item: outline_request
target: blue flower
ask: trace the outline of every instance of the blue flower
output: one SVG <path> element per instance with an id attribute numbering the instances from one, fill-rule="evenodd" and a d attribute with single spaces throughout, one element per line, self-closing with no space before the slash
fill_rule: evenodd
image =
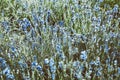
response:
<path id="1" fill-rule="evenodd" d="M 59 21 L 59 25 L 61 26 L 64 26 L 64 21 Z"/>
<path id="2" fill-rule="evenodd" d="M 7 67 L 3 70 L 3 74 L 7 75 L 10 74 L 10 69 L 11 68 Z"/>
<path id="3" fill-rule="evenodd" d="M 116 13 L 118 12 L 119 7 L 116 3 L 116 5 L 114 5 L 113 12 Z"/>
<path id="4" fill-rule="evenodd" d="M 41 75 L 45 74 L 44 73 L 42 69 L 42 66 L 38 65 L 37 65 L 36 69 L 38 70 Z"/>
<path id="5" fill-rule="evenodd" d="M 10 28 L 9 26 L 9 22 L 5 21 L 1 23 L 3 24 L 2 25 L 5 31 L 8 32 L 9 32 Z"/>
<path id="6" fill-rule="evenodd" d="M 16 52 L 17 51 L 15 47 L 13 46 L 11 46 L 11 48 L 12 52 Z"/>
<path id="7" fill-rule="evenodd" d="M 76 68 L 80 66 L 80 62 L 78 61 L 74 61 L 73 63 L 73 67 L 77 67 Z"/>
<path id="8" fill-rule="evenodd" d="M 0 68 L 3 69 L 7 66 L 6 61 L 5 62 L 4 58 L 0 57 Z"/>
<path id="9" fill-rule="evenodd" d="M 6 80 L 14 80 L 15 79 L 14 75 L 10 74 L 9 75 L 8 73 L 7 78 Z"/>
<path id="10" fill-rule="evenodd" d="M 42 67 L 39 65 L 35 68 L 39 71 L 42 71 Z"/>
<path id="11" fill-rule="evenodd" d="M 96 76 L 101 76 L 102 75 L 101 71 L 97 71 L 96 74 Z"/>
<path id="12" fill-rule="evenodd" d="M 33 61 L 31 65 L 33 67 L 35 67 L 39 64 L 35 61 Z"/>
<path id="13" fill-rule="evenodd" d="M 50 71 L 51 73 L 55 73 L 56 71 L 56 66 L 55 65 L 50 67 Z"/>
<path id="14" fill-rule="evenodd" d="M 23 19 L 23 20 L 26 25 L 26 27 L 29 27 L 30 25 L 30 21 L 26 18 Z"/>
<path id="15" fill-rule="evenodd" d="M 23 4 L 23 8 L 26 9 L 28 8 L 28 2 L 27 1 Z"/>
<path id="16" fill-rule="evenodd" d="M 33 27 L 31 30 L 31 35 L 33 39 L 36 35 L 35 29 Z"/>
<path id="17" fill-rule="evenodd" d="M 22 20 L 18 20 L 19 24 L 22 26 L 22 30 L 25 31 L 27 31 L 27 28 L 31 25 L 29 20 L 26 18 L 25 18 L 21 21 Z"/>
<path id="18" fill-rule="evenodd" d="M 51 76 L 52 80 L 55 80 L 55 73 L 52 73 Z"/>
<path id="19" fill-rule="evenodd" d="M 61 49 L 58 53 L 58 57 L 64 61 L 65 60 L 65 56 L 63 51 Z"/>
<path id="20" fill-rule="evenodd" d="M 43 26 L 45 22 L 44 20 L 40 20 L 40 22 Z"/>
<path id="21" fill-rule="evenodd" d="M 37 56 L 35 54 L 33 57 L 34 62 L 35 61 L 37 61 Z"/>
<path id="22" fill-rule="evenodd" d="M 109 57 L 106 61 L 106 64 L 109 64 L 110 63 L 110 59 Z"/>
<path id="23" fill-rule="evenodd" d="M 0 57 L 0 62 L 1 64 L 4 60 L 5 62 L 4 58 Z"/>
<path id="24" fill-rule="evenodd" d="M 80 57 L 82 60 L 86 60 L 87 58 L 87 52 L 86 51 L 82 51 Z"/>
<path id="25" fill-rule="evenodd" d="M 95 63 L 95 65 L 100 65 L 100 57 L 97 57 Z"/>
<path id="26" fill-rule="evenodd" d="M 93 65 L 95 64 L 95 61 L 92 61 L 88 64 Z"/>
<path id="27" fill-rule="evenodd" d="M 107 53 L 108 53 L 109 49 L 107 44 L 105 44 L 105 47 L 104 52 Z"/>
<path id="28" fill-rule="evenodd" d="M 57 44 L 56 47 L 56 51 L 60 51 L 61 49 L 61 44 Z"/>
<path id="29" fill-rule="evenodd" d="M 34 22 L 37 22 L 38 20 L 37 16 L 34 12 L 32 15 L 32 17 Z"/>
<path id="30" fill-rule="evenodd" d="M 49 9 L 47 12 L 48 17 L 49 16 L 51 15 L 51 11 Z"/>
<path id="31" fill-rule="evenodd" d="M 2 21 L 2 26 L 6 29 L 9 25 L 10 24 L 6 21 L 4 21 L 3 23 Z"/>
<path id="32" fill-rule="evenodd" d="M 53 58 L 52 57 L 49 61 L 49 65 L 50 67 L 54 65 L 55 63 Z"/>
<path id="33" fill-rule="evenodd" d="M 24 69 L 28 67 L 27 63 L 23 62 L 25 61 L 20 60 L 18 63 L 21 68 Z"/>
<path id="34" fill-rule="evenodd" d="M 63 65 L 64 65 L 63 61 L 60 61 L 58 64 L 58 68 L 62 69 L 63 71 Z"/>

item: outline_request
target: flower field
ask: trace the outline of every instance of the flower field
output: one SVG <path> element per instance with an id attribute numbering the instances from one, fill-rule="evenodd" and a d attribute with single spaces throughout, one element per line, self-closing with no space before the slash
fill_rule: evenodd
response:
<path id="1" fill-rule="evenodd" d="M 120 0 L 0 0 L 0 80 L 120 80 Z"/>

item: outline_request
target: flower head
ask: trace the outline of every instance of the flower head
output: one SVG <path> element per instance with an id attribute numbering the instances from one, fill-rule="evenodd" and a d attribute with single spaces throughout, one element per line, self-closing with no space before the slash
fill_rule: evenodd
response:
<path id="1" fill-rule="evenodd" d="M 82 51 L 80 57 L 82 60 L 86 60 L 87 58 L 87 52 L 86 51 Z"/>
<path id="2" fill-rule="evenodd" d="M 49 59 L 47 58 L 45 59 L 44 60 L 44 64 L 49 64 Z"/>

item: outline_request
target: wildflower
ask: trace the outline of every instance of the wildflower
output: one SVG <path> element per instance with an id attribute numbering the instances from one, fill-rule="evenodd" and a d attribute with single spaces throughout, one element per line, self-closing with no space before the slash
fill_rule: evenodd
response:
<path id="1" fill-rule="evenodd" d="M 75 71 L 74 76 L 74 77 L 78 79 L 78 80 L 83 78 L 81 73 L 76 73 Z"/>
<path id="2" fill-rule="evenodd" d="M 7 67 L 3 70 L 3 74 L 7 75 L 10 74 L 10 69 L 11 68 Z"/>
<path id="3" fill-rule="evenodd" d="M 52 33 L 56 33 L 58 31 L 58 27 L 54 27 L 52 31 Z"/>
<path id="4" fill-rule="evenodd" d="M 95 65 L 100 65 L 100 57 L 97 57 L 95 63 Z"/>
<path id="5" fill-rule="evenodd" d="M 1 64 L 4 60 L 5 62 L 4 58 L 0 57 L 0 62 Z"/>
<path id="6" fill-rule="evenodd" d="M 38 19 L 36 14 L 33 12 L 32 11 L 32 16 L 34 23 L 37 23 Z"/>
<path id="7" fill-rule="evenodd" d="M 45 21 L 41 19 L 40 21 L 41 25 L 44 25 Z"/>
<path id="8" fill-rule="evenodd" d="M 67 35 L 64 31 L 63 38 L 63 45 L 67 45 Z"/>
<path id="9" fill-rule="evenodd" d="M 15 79 L 14 75 L 10 74 L 8 74 L 6 80 L 14 80 Z"/>
<path id="10" fill-rule="evenodd" d="M 106 31 L 106 26 L 104 25 L 102 25 L 101 31 Z"/>
<path id="11" fill-rule="evenodd" d="M 56 47 L 56 51 L 60 51 L 61 49 L 61 44 L 57 44 Z"/>
<path id="12" fill-rule="evenodd" d="M 49 16 L 51 15 L 51 11 L 49 9 L 47 12 L 48 17 Z"/>
<path id="13" fill-rule="evenodd" d="M 109 64 L 110 63 L 110 59 L 109 57 L 106 61 L 106 64 Z"/>
<path id="14" fill-rule="evenodd" d="M 111 38 L 116 37 L 116 34 L 113 32 L 111 32 L 109 33 Z"/>
<path id="15" fill-rule="evenodd" d="M 51 76 L 52 80 L 55 80 L 55 73 L 52 73 Z"/>
<path id="16" fill-rule="evenodd" d="M 114 65 L 117 65 L 117 60 L 114 60 Z"/>
<path id="17" fill-rule="evenodd" d="M 116 4 L 115 6 L 114 4 L 113 13 L 117 13 L 118 11 L 119 6 Z"/>
<path id="18" fill-rule="evenodd" d="M 21 59 L 18 63 L 21 68 L 24 69 L 28 67 L 27 65 L 28 64 L 23 61 Z"/>
<path id="19" fill-rule="evenodd" d="M 35 67 L 39 64 L 35 61 L 33 61 L 31 65 L 33 66 L 31 67 Z"/>
<path id="20" fill-rule="evenodd" d="M 91 74 L 93 70 L 93 69 L 90 65 L 89 70 L 89 74 Z"/>
<path id="21" fill-rule="evenodd" d="M 59 67 L 62 71 L 63 69 L 63 65 L 64 65 L 63 61 L 60 61 L 58 64 L 58 69 Z"/>
<path id="22" fill-rule="evenodd" d="M 12 45 L 11 49 L 13 53 L 17 51 L 15 47 L 13 46 Z"/>
<path id="23" fill-rule="evenodd" d="M 64 25 L 64 21 L 59 21 L 59 25 L 62 26 Z"/>
<path id="24" fill-rule="evenodd" d="M 5 21 L 1 23 L 3 24 L 2 25 L 5 31 L 8 32 L 10 31 L 9 22 Z"/>
<path id="25" fill-rule="evenodd" d="M 102 75 L 101 71 L 97 71 L 96 74 L 96 76 L 101 76 Z"/>
<path id="26" fill-rule="evenodd" d="M 45 59 L 44 60 L 44 64 L 49 64 L 49 59 L 47 58 Z"/>
<path id="27" fill-rule="evenodd" d="M 24 74 L 23 78 L 25 79 L 22 80 L 31 80 L 30 76 L 25 76 Z"/>
<path id="28" fill-rule="evenodd" d="M 43 26 L 42 29 L 43 32 L 46 33 L 47 33 L 47 30 L 45 26 Z"/>
<path id="29" fill-rule="evenodd" d="M 53 58 L 52 57 L 49 61 L 49 65 L 50 67 L 54 65 L 54 63 L 55 63 Z"/>
<path id="30" fill-rule="evenodd" d="M 28 9 L 28 3 L 27 0 L 24 4 L 23 2 L 23 7 L 24 9 Z"/>
<path id="31" fill-rule="evenodd" d="M 94 6 L 94 11 L 99 11 L 100 9 L 101 8 L 97 5 Z"/>
<path id="32" fill-rule="evenodd" d="M 50 66 L 50 71 L 51 73 L 55 73 L 56 71 L 56 66 L 54 65 L 55 66 Z"/>
<path id="33" fill-rule="evenodd" d="M 33 39 L 36 35 L 35 29 L 33 27 L 31 30 L 31 36 Z"/>
<path id="34" fill-rule="evenodd" d="M 33 57 L 34 62 L 35 61 L 37 61 L 37 56 L 35 54 Z"/>
<path id="35" fill-rule="evenodd" d="M 82 51 L 80 57 L 82 60 L 86 60 L 87 58 L 87 52 L 86 51 Z"/>
<path id="36" fill-rule="evenodd" d="M 99 17 L 98 16 L 97 23 L 99 27 L 101 23 L 101 18 Z"/>
<path id="37" fill-rule="evenodd" d="M 108 72 L 114 71 L 113 70 L 113 66 L 109 64 L 107 66 L 108 70 L 107 68 Z"/>
<path id="38" fill-rule="evenodd" d="M 28 19 L 26 18 L 24 18 L 21 25 L 23 30 L 24 31 L 28 30 L 27 29 L 30 25 L 30 23 Z"/>
<path id="39" fill-rule="evenodd" d="M 95 64 L 95 61 L 92 61 L 88 64 L 93 65 Z"/>
<path id="40" fill-rule="evenodd" d="M 73 67 L 78 67 L 80 64 L 80 62 L 78 61 L 74 61 L 73 63 Z"/>
<path id="41" fill-rule="evenodd" d="M 108 9 L 105 13 L 106 15 L 110 15 L 111 13 L 110 9 L 109 11 Z"/>
<path id="42" fill-rule="evenodd" d="M 108 43 L 105 43 L 105 47 L 104 52 L 107 53 L 108 53 L 109 49 L 108 47 Z"/>
<path id="43" fill-rule="evenodd" d="M 59 58 L 63 60 L 64 61 L 65 60 L 65 56 L 63 52 L 63 51 L 60 50 L 58 53 Z"/>
<path id="44" fill-rule="evenodd" d="M 39 71 L 42 76 L 44 73 L 42 67 L 43 66 L 37 65 L 36 68 L 38 71 L 38 73 Z"/>
<path id="45" fill-rule="evenodd" d="M 4 58 L 0 57 L 0 68 L 3 69 L 7 66 L 6 61 L 5 62 Z"/>
<path id="46" fill-rule="evenodd" d="M 38 64 L 36 68 L 38 71 L 42 71 L 42 67 L 39 65 Z"/>

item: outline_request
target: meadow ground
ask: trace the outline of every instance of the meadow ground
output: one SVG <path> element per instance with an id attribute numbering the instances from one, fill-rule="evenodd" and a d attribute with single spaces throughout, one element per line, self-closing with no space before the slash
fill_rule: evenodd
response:
<path id="1" fill-rule="evenodd" d="M 0 0 L 0 80 L 119 80 L 120 78 L 120 0 Z"/>

